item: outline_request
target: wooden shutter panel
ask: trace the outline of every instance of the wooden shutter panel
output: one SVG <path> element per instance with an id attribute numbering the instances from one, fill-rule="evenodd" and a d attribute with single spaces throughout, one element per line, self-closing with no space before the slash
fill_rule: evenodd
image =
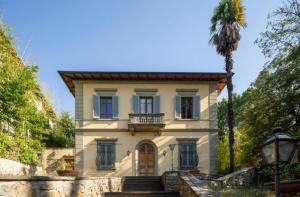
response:
<path id="1" fill-rule="evenodd" d="M 93 118 L 100 118 L 100 97 L 96 95 L 93 95 Z"/>
<path id="2" fill-rule="evenodd" d="M 200 119 L 200 96 L 194 96 L 193 99 L 193 119 Z"/>
<path id="3" fill-rule="evenodd" d="M 139 96 L 135 95 L 133 95 L 132 100 L 132 109 L 133 113 L 139 113 Z"/>
<path id="4" fill-rule="evenodd" d="M 177 119 L 181 119 L 181 96 L 175 96 L 175 118 Z"/>
<path id="5" fill-rule="evenodd" d="M 119 111 L 118 110 L 119 106 L 118 105 L 119 101 L 118 96 L 112 96 L 112 106 L 113 118 L 118 118 L 118 115 Z"/>
<path id="6" fill-rule="evenodd" d="M 160 113 L 160 96 L 154 96 L 154 113 Z"/>

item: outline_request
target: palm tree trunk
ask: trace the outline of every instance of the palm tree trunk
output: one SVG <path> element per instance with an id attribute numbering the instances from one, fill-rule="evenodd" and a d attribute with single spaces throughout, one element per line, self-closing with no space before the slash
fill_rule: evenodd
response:
<path id="1" fill-rule="evenodd" d="M 232 99 L 233 91 L 232 77 L 233 75 L 232 70 L 233 66 L 232 51 L 228 51 L 226 54 L 225 58 L 227 77 L 227 84 L 228 98 L 228 102 L 227 111 L 229 134 L 229 143 L 230 163 L 230 171 L 233 172 L 235 167 L 234 154 L 234 121 L 233 102 L 233 97 Z"/>

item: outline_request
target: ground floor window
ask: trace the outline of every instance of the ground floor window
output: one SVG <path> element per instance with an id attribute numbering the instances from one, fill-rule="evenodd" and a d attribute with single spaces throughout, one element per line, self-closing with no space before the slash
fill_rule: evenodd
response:
<path id="1" fill-rule="evenodd" d="M 179 141 L 179 168 L 184 170 L 185 169 L 191 169 L 198 166 L 198 156 L 197 152 L 196 141 Z"/>
<path id="2" fill-rule="evenodd" d="M 96 161 L 97 169 L 114 169 L 115 167 L 115 151 L 116 153 L 115 142 L 117 140 L 96 140 L 97 142 L 97 152 Z"/>

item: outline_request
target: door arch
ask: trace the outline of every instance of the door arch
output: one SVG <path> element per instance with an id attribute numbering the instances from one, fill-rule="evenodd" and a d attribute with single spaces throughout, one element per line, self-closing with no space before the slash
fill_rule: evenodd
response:
<path id="1" fill-rule="evenodd" d="M 142 176 L 152 176 L 157 175 L 157 148 L 155 144 L 152 141 L 148 140 L 143 140 L 138 144 L 136 148 L 137 152 L 137 175 Z"/>

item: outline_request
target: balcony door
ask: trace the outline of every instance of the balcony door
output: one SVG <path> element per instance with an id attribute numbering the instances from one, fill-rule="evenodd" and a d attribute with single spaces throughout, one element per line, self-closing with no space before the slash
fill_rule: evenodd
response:
<path id="1" fill-rule="evenodd" d="M 140 97 L 139 102 L 139 113 L 145 114 L 148 113 L 153 113 L 153 97 Z"/>
<path id="2" fill-rule="evenodd" d="M 138 149 L 138 166 L 139 176 L 154 176 L 155 174 L 155 150 L 152 144 L 148 143 L 143 143 L 142 145 L 141 143 Z"/>

